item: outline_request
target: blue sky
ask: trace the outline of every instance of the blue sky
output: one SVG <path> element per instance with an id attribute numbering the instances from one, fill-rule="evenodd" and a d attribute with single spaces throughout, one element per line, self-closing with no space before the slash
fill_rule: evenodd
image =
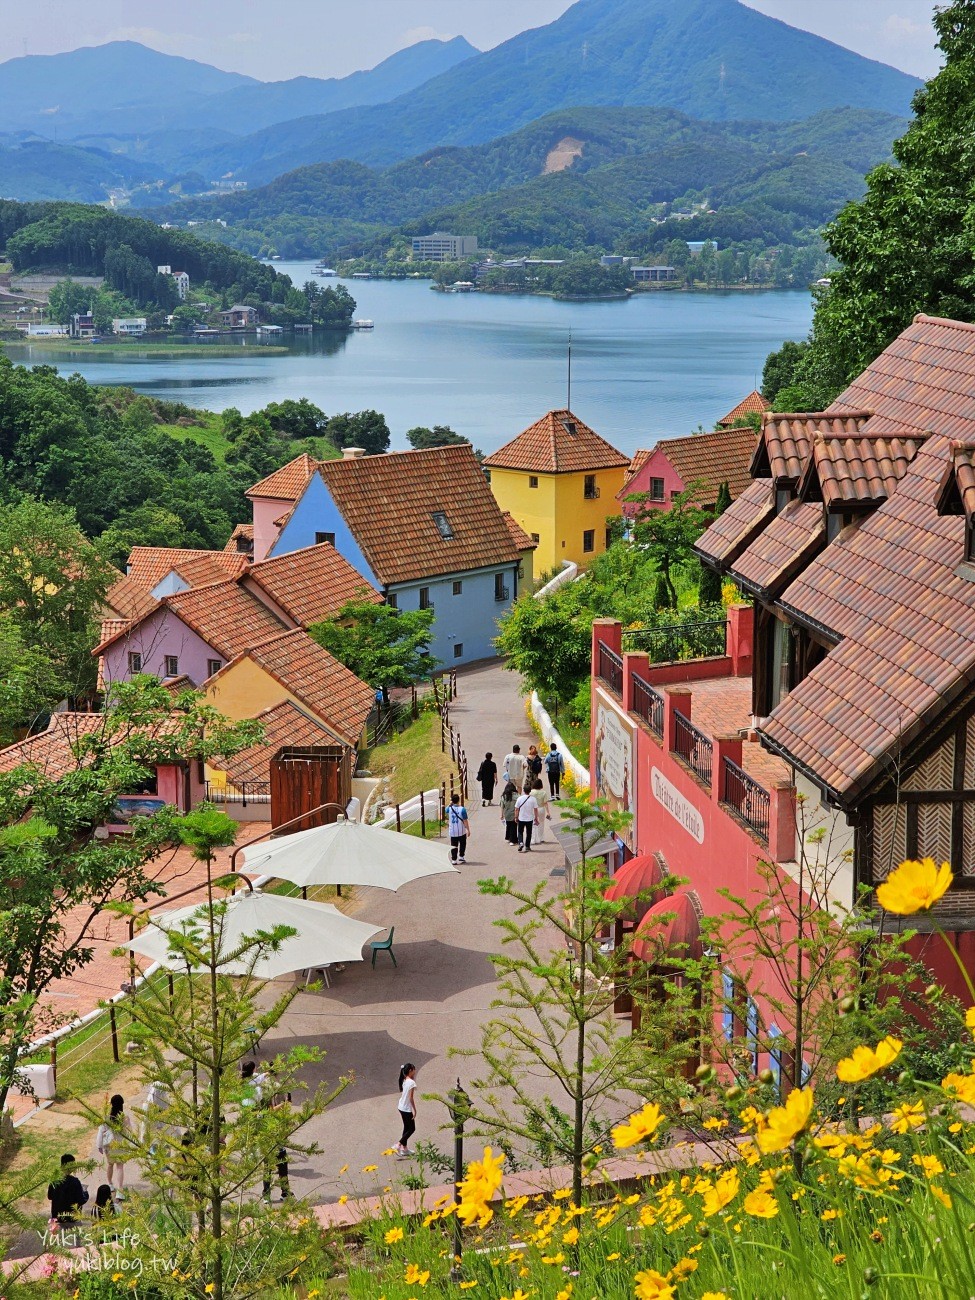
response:
<path id="1" fill-rule="evenodd" d="M 569 0 L 354 0 L 209 0 L 34 0 L 29 4 L 8 0 L 0 33 L 0 61 L 27 53 L 44 54 L 119 39 L 136 40 L 156 48 L 271 81 L 297 75 L 338 76 L 373 65 L 394 51 L 425 37 L 462 35 L 483 50 L 492 47 L 524 29 L 548 23 L 569 7 Z M 915 74 L 929 77 L 938 66 L 930 22 L 931 0 L 750 0 L 751 7 Z"/>

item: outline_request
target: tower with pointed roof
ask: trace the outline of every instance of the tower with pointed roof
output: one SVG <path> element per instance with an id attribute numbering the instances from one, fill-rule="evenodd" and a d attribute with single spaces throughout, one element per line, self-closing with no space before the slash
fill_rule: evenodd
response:
<path id="1" fill-rule="evenodd" d="M 490 473 L 492 490 L 502 510 L 509 513 L 536 544 L 535 568 L 536 574 L 559 567 L 566 560 L 585 568 L 607 545 L 608 519 L 621 515 L 618 497 L 630 459 L 605 440 L 568 409 L 552 410 L 483 462 Z"/>

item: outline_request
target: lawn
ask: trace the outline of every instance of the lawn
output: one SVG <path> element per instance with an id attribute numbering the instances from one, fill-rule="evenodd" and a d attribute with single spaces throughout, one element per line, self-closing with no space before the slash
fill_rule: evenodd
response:
<path id="1" fill-rule="evenodd" d="M 181 441 L 191 441 L 201 444 L 211 452 L 218 463 L 223 463 L 230 444 L 223 433 L 221 413 L 202 410 L 198 413 L 201 425 L 162 424 L 158 426 L 158 431 Z"/>
<path id="2" fill-rule="evenodd" d="M 423 791 L 439 787 L 443 781 L 449 786 L 451 773 L 457 774 L 448 751 L 441 752 L 441 728 L 439 714 L 428 712 L 386 743 L 375 747 L 362 756 L 362 765 L 378 776 L 387 776 L 390 803 L 404 802 Z"/>

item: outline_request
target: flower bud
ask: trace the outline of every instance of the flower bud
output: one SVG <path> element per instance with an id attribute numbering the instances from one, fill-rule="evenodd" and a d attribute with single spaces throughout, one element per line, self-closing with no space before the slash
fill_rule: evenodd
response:
<path id="1" fill-rule="evenodd" d="M 856 1007 L 856 1000 L 851 996 L 847 996 L 840 1000 L 838 1007 L 840 1014 L 850 1014 Z"/>
<path id="2" fill-rule="evenodd" d="M 741 1087 L 734 1085 L 725 1090 L 724 1096 L 727 1101 L 734 1101 L 740 1098 L 743 1094 Z"/>
<path id="3" fill-rule="evenodd" d="M 942 993 L 942 987 L 936 984 L 929 984 L 924 991 L 924 996 L 927 1000 L 932 1001 L 939 999 Z"/>
<path id="4" fill-rule="evenodd" d="M 771 1085 L 775 1080 L 775 1076 L 771 1069 L 765 1068 L 757 1076 L 760 1083 L 767 1085 Z"/>
<path id="5" fill-rule="evenodd" d="M 898 1084 L 902 1087 L 907 1087 L 912 1085 L 914 1083 L 912 1072 L 905 1070 L 898 1075 Z"/>
<path id="6" fill-rule="evenodd" d="M 701 1064 L 695 1072 L 695 1078 L 700 1082 L 705 1082 L 714 1076 L 714 1068 L 709 1064 Z"/>

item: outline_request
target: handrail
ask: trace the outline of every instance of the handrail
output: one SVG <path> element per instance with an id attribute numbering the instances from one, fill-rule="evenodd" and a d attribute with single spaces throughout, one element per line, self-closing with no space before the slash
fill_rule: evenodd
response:
<path id="1" fill-rule="evenodd" d="M 735 762 L 727 756 L 723 756 L 724 780 L 724 802 L 735 812 L 737 816 L 767 843 L 769 838 L 770 794 Z"/>
<path id="2" fill-rule="evenodd" d="M 617 694 L 621 694 L 623 681 L 623 662 L 621 656 L 600 640 L 598 644 L 598 652 L 597 675 L 613 689 Z"/>
<path id="3" fill-rule="evenodd" d="M 713 747 L 711 739 L 698 729 L 682 714 L 674 713 L 674 735 L 673 750 L 709 788 L 712 778 L 712 757 Z"/>
<path id="4" fill-rule="evenodd" d="M 632 691 L 631 710 L 646 722 L 658 737 L 663 737 L 664 698 L 635 671 L 631 673 Z"/>
<path id="5" fill-rule="evenodd" d="M 622 636 L 628 649 L 646 653 L 653 662 L 670 662 L 725 654 L 727 619 L 709 619 L 662 625 L 637 629 L 623 629 Z"/>

